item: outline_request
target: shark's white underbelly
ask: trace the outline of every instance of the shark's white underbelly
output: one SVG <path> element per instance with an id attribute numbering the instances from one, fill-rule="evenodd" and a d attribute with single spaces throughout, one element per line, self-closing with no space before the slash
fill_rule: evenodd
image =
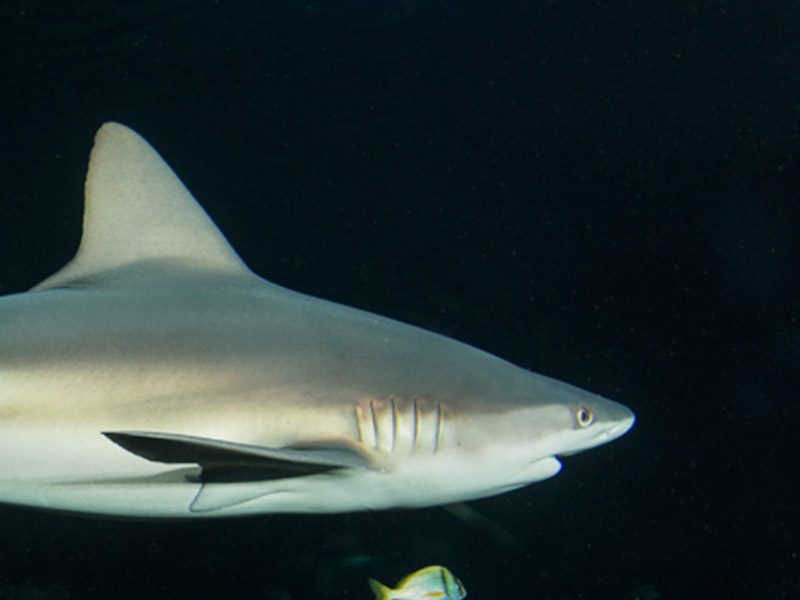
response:
<path id="1" fill-rule="evenodd" d="M 346 469 L 303 477 L 236 483 L 199 483 L 200 469 L 193 465 L 167 465 L 145 461 L 111 444 L 103 437 L 60 435 L 35 429 L 24 429 L 0 428 L 0 454 L 4 457 L 0 483 L 0 501 L 65 511 L 147 518 L 203 518 L 268 513 L 325 513 L 439 505 L 503 492 L 554 475 L 561 467 L 556 459 L 545 458 L 516 473 L 505 473 L 502 457 L 465 457 L 457 454 L 407 459 L 390 470 Z M 48 444 L 42 448 L 42 439 L 48 439 Z M 485 474 L 494 472 L 494 481 Z M 31 452 L 37 446 L 42 452 Z"/>

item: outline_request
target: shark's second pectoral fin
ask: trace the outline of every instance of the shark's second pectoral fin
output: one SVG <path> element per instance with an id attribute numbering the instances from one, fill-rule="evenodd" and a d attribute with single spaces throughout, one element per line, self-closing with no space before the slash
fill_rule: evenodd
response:
<path id="1" fill-rule="evenodd" d="M 155 432 L 121 431 L 122 432 L 103 432 L 113 442 L 132 453 L 151 461 L 166 463 L 195 463 L 202 466 L 202 482 L 235 482 L 269 480 L 296 477 L 344 468 L 372 468 L 369 458 L 354 446 L 343 442 L 322 442 L 279 448 L 252 445 L 187 435 Z"/>

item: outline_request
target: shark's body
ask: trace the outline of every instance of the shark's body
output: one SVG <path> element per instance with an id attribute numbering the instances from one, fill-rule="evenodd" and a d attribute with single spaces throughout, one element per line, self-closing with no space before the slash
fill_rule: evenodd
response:
<path id="1" fill-rule="evenodd" d="M 442 504 L 495 494 L 555 475 L 561 466 L 555 455 L 576 452 L 614 439 L 629 429 L 634 417 L 627 408 L 571 386 L 530 372 L 469 346 L 405 324 L 286 290 L 251 273 L 157 153 L 135 133 L 119 124 L 106 124 L 98 134 L 87 178 L 83 240 L 75 260 L 30 292 L 0 298 L 0 501 L 72 511 L 139 517 L 201 517 L 274 512 L 332 512 Z"/>

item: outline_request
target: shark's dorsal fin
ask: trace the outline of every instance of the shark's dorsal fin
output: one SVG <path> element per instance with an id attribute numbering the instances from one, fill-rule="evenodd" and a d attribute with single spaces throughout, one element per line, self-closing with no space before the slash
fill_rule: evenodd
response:
<path id="1" fill-rule="evenodd" d="M 127 127 L 114 122 L 104 124 L 98 131 L 91 154 L 85 186 L 85 203 L 82 238 L 76 255 L 65 267 L 33 288 L 37 291 L 51 288 L 92 285 L 121 268 L 136 264 L 151 264 L 218 271 L 222 273 L 248 275 L 252 274 L 205 212 L 160 155 L 142 137 Z"/>

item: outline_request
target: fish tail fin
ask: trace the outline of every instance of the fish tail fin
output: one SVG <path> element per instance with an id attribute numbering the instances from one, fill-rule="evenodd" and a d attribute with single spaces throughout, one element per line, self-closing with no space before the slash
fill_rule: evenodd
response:
<path id="1" fill-rule="evenodd" d="M 370 578 L 369 577 L 368 582 L 369 586 L 373 593 L 375 593 L 375 600 L 391 600 L 391 589 L 374 579 Z"/>

